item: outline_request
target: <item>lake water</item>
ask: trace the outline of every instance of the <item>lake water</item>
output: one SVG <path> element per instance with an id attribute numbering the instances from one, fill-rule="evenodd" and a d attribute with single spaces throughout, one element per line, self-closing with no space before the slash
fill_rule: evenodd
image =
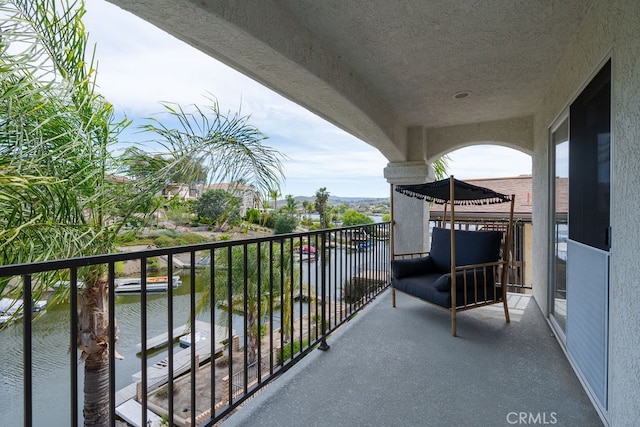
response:
<path id="1" fill-rule="evenodd" d="M 68 426 L 70 422 L 70 365 L 69 330 L 70 320 L 68 304 L 60 304 L 54 307 L 50 306 L 40 319 L 33 323 L 33 406 L 34 426 Z M 20 321 L 0 332 L 0 385 L 2 396 L 0 400 L 0 412 L 3 426 L 21 426 L 23 414 L 22 394 L 23 390 L 22 376 L 23 362 L 22 344 L 23 336 L 22 331 L 23 323 Z M 141 321 L 140 316 L 140 294 L 116 296 L 116 317 L 120 333 L 117 349 L 126 359 L 116 361 L 116 388 L 120 389 L 132 383 L 132 375 L 142 369 L 141 360 L 137 355 L 137 346 L 140 342 Z M 166 293 L 147 294 L 147 339 L 166 332 L 168 315 Z M 190 304 L 190 287 L 189 276 L 184 276 L 182 285 L 174 290 L 174 328 L 187 323 Z M 82 390 L 84 366 L 80 363 L 78 369 L 80 399 L 82 399 Z M 166 357 L 165 351 L 148 358 L 150 365 Z M 242 320 L 241 316 L 234 316 L 233 323 L 240 325 Z M 202 320 L 208 321 L 209 313 L 198 316 Z M 80 415 L 82 410 L 82 403 L 80 402 Z M 80 356 L 74 348 L 73 352 Z"/>
<path id="2" fill-rule="evenodd" d="M 35 426 L 68 426 L 70 422 L 70 365 L 69 330 L 70 320 L 68 303 L 55 306 L 49 306 L 44 314 L 33 325 L 33 414 Z M 22 321 L 18 321 L 0 333 L 0 417 L 2 426 L 23 426 L 23 353 Z M 137 344 L 141 342 L 140 295 L 116 296 L 116 317 L 120 333 L 117 351 L 125 357 L 123 361 L 116 360 L 116 390 L 132 384 L 132 375 L 142 369 L 141 360 L 137 355 Z M 147 338 L 167 332 L 167 293 L 147 294 Z M 174 328 L 187 323 L 190 304 L 190 275 L 181 276 L 183 283 L 174 290 Z M 329 262 L 341 259 L 345 279 L 348 270 L 355 272 L 365 267 L 361 254 L 340 250 L 332 251 Z M 242 316 L 234 315 L 232 320 L 236 333 L 243 343 Z M 84 366 L 80 363 L 78 369 L 79 397 L 81 401 Z M 149 357 L 148 361 L 150 365 L 166 357 L 166 350 Z M 304 283 L 308 283 L 307 267 L 316 265 L 304 262 L 302 271 Z M 198 282 L 196 288 L 196 301 L 205 285 Z M 197 317 L 205 322 L 210 320 L 208 312 Z M 274 327 L 278 328 L 278 313 L 274 313 Z M 314 288 L 315 273 L 311 273 L 311 283 Z M 77 351 L 73 349 L 74 357 L 79 357 Z M 82 402 L 79 406 L 81 420 Z M 380 246 L 389 242 L 379 242 Z M 346 262 L 347 256 L 352 259 Z"/>

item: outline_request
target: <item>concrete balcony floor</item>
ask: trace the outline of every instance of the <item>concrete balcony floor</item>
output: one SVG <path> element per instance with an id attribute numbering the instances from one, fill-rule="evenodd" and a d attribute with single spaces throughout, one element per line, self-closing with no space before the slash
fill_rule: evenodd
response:
<path id="1" fill-rule="evenodd" d="M 534 424 L 569 426 L 602 426 L 601 421 L 534 300 L 529 296 L 509 295 L 511 324 L 505 323 L 501 304 L 460 313 L 458 317 L 458 338 L 450 335 L 450 313 L 401 293 L 397 293 L 397 308 L 391 308 L 391 291 L 389 290 L 327 340 L 331 348 L 325 352 L 315 350 L 226 421 L 225 426 L 490 426 Z"/>

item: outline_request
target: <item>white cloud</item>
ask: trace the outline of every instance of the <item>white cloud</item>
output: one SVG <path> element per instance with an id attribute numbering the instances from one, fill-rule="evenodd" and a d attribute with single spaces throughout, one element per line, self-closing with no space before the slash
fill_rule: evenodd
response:
<path id="1" fill-rule="evenodd" d="M 448 172 L 461 179 L 503 177 L 507 177 L 518 176 L 524 174 L 531 174 L 531 156 L 510 148 L 488 145 L 478 145 L 457 150 L 449 154 Z"/>
<path id="2" fill-rule="evenodd" d="M 146 22 L 104 1 L 93 0 L 86 3 L 85 23 L 91 43 L 97 43 L 98 75 L 97 80 L 100 92 L 115 106 L 116 110 L 135 120 L 133 127 L 122 136 L 124 140 L 141 141 L 143 137 L 135 132 L 140 119 L 150 117 L 162 111 L 161 102 L 175 102 L 184 106 L 195 104 L 202 106 L 208 103 L 207 96 L 215 96 L 223 112 L 241 110 L 241 115 L 251 115 L 250 122 L 270 138 L 266 142 L 290 158 L 284 163 L 286 179 L 282 194 L 311 195 L 320 187 L 326 187 L 334 195 L 351 196 L 388 197 L 388 185 L 382 176 L 387 161 L 377 150 L 236 71 L 176 39 Z M 511 154 L 474 147 L 452 154 L 451 171 L 462 178 L 485 177 L 491 172 L 513 175 L 530 172 L 532 166 L 521 165 L 521 159 L 511 160 Z M 514 167 L 501 169 L 500 164 Z M 510 160 L 499 161 L 506 155 Z M 465 150 L 473 150 L 470 157 Z"/>

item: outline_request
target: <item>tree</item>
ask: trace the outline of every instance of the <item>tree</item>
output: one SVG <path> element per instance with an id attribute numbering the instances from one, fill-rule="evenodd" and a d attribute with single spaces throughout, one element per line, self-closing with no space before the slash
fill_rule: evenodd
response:
<path id="1" fill-rule="evenodd" d="M 291 215 L 287 215 L 279 214 L 276 218 L 274 224 L 274 234 L 283 234 L 292 233 L 298 225 L 298 221 L 295 217 Z"/>
<path id="2" fill-rule="evenodd" d="M 116 119 L 112 106 L 96 92 L 94 60 L 87 50 L 87 37 L 81 21 L 85 4 L 81 1 L 53 0 L 15 0 L 0 3 L 3 21 L 0 55 L 1 72 L 0 114 L 0 264 L 28 263 L 51 259 L 112 253 L 118 232 L 134 217 L 150 218 L 154 208 L 149 201 L 177 171 L 193 176 L 186 165 L 196 161 L 207 167 L 209 178 L 220 179 L 243 177 L 263 188 L 277 188 L 282 172 L 279 152 L 261 144 L 265 137 L 242 116 L 221 114 L 216 103 L 209 110 L 212 120 L 196 106 L 196 113 L 187 112 L 179 106 L 164 104 L 171 117 L 181 126 L 182 130 L 166 127 L 156 118 L 144 129 L 154 133 L 165 150 L 167 162 L 127 183 L 114 178 L 112 174 L 127 167 L 121 158 L 112 156 L 110 148 L 129 121 Z M 109 348 L 107 279 L 101 266 L 78 271 L 85 285 L 78 299 L 80 308 L 77 345 L 84 361 L 84 390 L 92 390 L 84 398 L 84 425 L 105 425 L 108 421 L 108 354 L 117 355 L 116 348 Z M 52 282 L 36 281 L 36 295 Z M 0 284 L 0 297 L 6 290 L 5 284 Z"/>
<path id="3" fill-rule="evenodd" d="M 353 209 L 348 209 L 344 214 L 342 218 L 342 225 L 346 227 L 347 226 L 352 226 L 366 224 L 370 224 L 374 222 L 373 219 L 364 214 L 360 213 Z"/>
<path id="4" fill-rule="evenodd" d="M 132 146 L 125 149 L 119 160 L 120 168 L 119 173 L 134 179 L 144 179 L 153 175 L 157 176 L 158 172 L 165 168 L 172 167 L 174 171 L 166 176 L 165 186 L 171 183 L 189 184 L 190 188 L 194 188 L 199 184 L 204 184 L 207 180 L 207 171 L 201 161 L 191 156 L 185 156 L 177 160 L 179 165 L 172 165 L 171 156 L 166 153 L 149 153 L 142 150 L 137 147 Z"/>
<path id="5" fill-rule="evenodd" d="M 297 208 L 298 203 L 293 196 L 293 195 L 290 194 L 285 196 L 286 198 L 286 210 L 290 215 L 294 215 Z"/>
<path id="6" fill-rule="evenodd" d="M 327 205 L 330 194 L 331 193 L 327 192 L 325 186 L 316 191 L 315 197 L 316 197 L 314 206 L 320 217 L 320 228 L 328 228 Z"/>
<path id="7" fill-rule="evenodd" d="M 240 200 L 230 192 L 220 189 L 211 189 L 204 192 L 195 202 L 195 210 L 199 218 L 209 220 L 219 228 L 226 223 L 233 224 L 240 219 Z"/>
<path id="8" fill-rule="evenodd" d="M 149 154 L 134 146 L 131 146 L 126 148 L 121 156 L 122 172 L 126 174 L 130 178 L 139 180 L 147 178 L 166 167 L 169 162 L 170 161 L 159 154 L 153 155 Z"/>
<path id="9" fill-rule="evenodd" d="M 447 175 L 447 171 L 446 171 L 448 164 L 449 158 L 448 156 L 444 156 L 431 163 L 434 168 L 435 175 L 435 179 L 438 180 L 444 179 Z"/>
<path id="10" fill-rule="evenodd" d="M 262 219 L 262 224 L 261 224 L 263 227 L 266 226 L 269 219 L 269 208 L 270 208 L 269 204 L 269 200 L 265 197 L 261 199 Z"/>
<path id="11" fill-rule="evenodd" d="M 268 190 L 270 198 L 273 202 L 273 211 L 276 212 L 277 210 L 277 200 L 280 195 L 280 193 L 279 189 L 270 189 Z"/>
<path id="12" fill-rule="evenodd" d="M 216 301 L 227 301 L 231 298 L 231 311 L 243 311 L 247 322 L 247 331 L 248 343 L 247 347 L 248 365 L 257 361 L 257 345 L 260 335 L 258 328 L 258 313 L 268 316 L 271 305 L 270 300 L 278 302 L 283 291 L 284 305 L 282 309 L 283 333 L 290 335 L 291 301 L 287 295 L 291 295 L 292 289 L 299 280 L 300 270 L 293 264 L 291 253 L 292 249 L 290 244 L 279 245 L 275 243 L 272 252 L 269 248 L 269 243 L 259 243 L 243 246 L 235 246 L 231 249 L 218 249 L 216 255 L 215 281 L 221 286 L 215 286 L 214 295 Z M 211 287 L 206 287 L 200 297 L 196 308 L 199 313 L 211 306 Z M 222 325 L 227 323 L 227 313 L 222 312 L 219 321 Z M 229 294 L 229 274 L 231 274 L 231 296 Z M 230 263 L 227 251 L 231 250 Z M 278 285 L 283 283 L 283 289 Z M 269 283 L 275 284 L 272 288 Z M 258 245 L 260 249 L 258 256 Z"/>
<path id="13" fill-rule="evenodd" d="M 313 208 L 311 202 L 304 200 L 302 204 L 306 218 L 307 223 L 309 220 L 309 213 Z"/>
<path id="14" fill-rule="evenodd" d="M 250 223 L 253 224 L 260 224 L 260 212 L 259 210 L 254 208 L 255 209 L 249 209 L 246 214 L 245 216 L 245 220 Z"/>

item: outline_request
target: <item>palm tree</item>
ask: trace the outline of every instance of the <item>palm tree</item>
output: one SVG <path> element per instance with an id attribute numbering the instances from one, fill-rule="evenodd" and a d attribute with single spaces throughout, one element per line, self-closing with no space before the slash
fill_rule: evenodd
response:
<path id="1" fill-rule="evenodd" d="M 222 302 L 229 302 L 229 273 L 231 277 L 231 310 L 243 312 L 247 323 L 247 361 L 249 365 L 257 361 L 258 342 L 260 335 L 258 328 L 258 314 L 268 315 L 272 306 L 278 304 L 281 294 L 283 299 L 281 327 L 286 339 L 292 335 L 290 328 L 292 313 L 291 294 L 298 282 L 300 272 L 293 262 L 291 245 L 287 243 L 273 246 L 272 252 L 268 243 L 258 243 L 216 250 L 216 264 L 214 270 L 216 285 L 214 291 L 215 301 Z M 206 287 L 199 298 L 196 310 L 201 312 L 211 307 L 211 288 Z M 219 321 L 222 325 L 228 322 L 227 313 L 222 312 Z M 231 250 L 230 257 L 226 251 Z M 258 244 L 260 248 L 258 257 Z"/>
<path id="2" fill-rule="evenodd" d="M 294 215 L 297 208 L 298 203 L 293 196 L 294 195 L 288 194 L 290 195 L 286 195 L 286 207 L 287 211 L 290 215 Z"/>
<path id="3" fill-rule="evenodd" d="M 270 207 L 269 202 L 269 201 L 266 197 L 262 198 L 261 196 L 262 219 L 262 226 L 265 227 L 269 218 L 269 214 L 268 212 Z"/>
<path id="4" fill-rule="evenodd" d="M 435 175 L 435 179 L 438 180 L 444 179 L 447 175 L 448 160 L 449 162 L 450 158 L 446 155 L 438 159 L 433 162 L 432 165 L 434 168 Z"/>
<path id="5" fill-rule="evenodd" d="M 302 203 L 303 208 L 306 218 L 307 223 L 309 220 L 309 212 L 310 212 L 312 208 L 312 204 L 309 201 L 305 200 Z"/>
<path id="6" fill-rule="evenodd" d="M 315 209 L 320 216 L 320 228 L 328 228 L 327 208 L 327 204 L 330 194 L 330 193 L 326 191 L 326 187 L 323 187 L 316 191 L 315 198 L 316 196 L 315 203 Z"/>
<path id="7" fill-rule="evenodd" d="M 269 194 L 273 202 L 273 209 L 275 213 L 277 210 L 277 200 L 280 195 L 280 193 L 279 189 L 275 188 L 277 189 L 269 189 Z"/>
<path id="8" fill-rule="evenodd" d="M 109 178 L 114 171 L 134 173 L 121 158 L 112 156 L 110 148 L 129 121 L 115 119 L 113 107 L 96 92 L 94 61 L 87 51 L 87 39 L 81 19 L 84 13 L 84 3 L 80 1 L 54 0 L 16 0 L 0 3 L 4 21 L 0 49 L 1 78 L 0 105 L 0 204 L 0 265 L 109 253 L 114 250 L 114 240 L 121 228 L 135 215 L 152 216 L 154 207 L 149 201 L 178 170 L 189 173 L 187 166 L 193 161 L 207 166 L 210 179 L 217 180 L 244 177 L 262 188 L 273 188 L 278 185 L 282 172 L 279 153 L 261 144 L 265 136 L 247 123 L 247 117 L 221 115 L 216 102 L 209 110 L 212 119 L 196 106 L 194 114 L 177 106 L 165 104 L 170 116 L 178 121 L 180 129 L 167 128 L 157 118 L 144 128 L 158 136 L 165 149 L 165 164 L 126 187 Z M 117 355 L 116 349 L 109 349 L 107 282 L 102 268 L 96 267 L 79 272 L 85 285 L 78 299 L 80 307 L 77 345 L 84 361 L 85 383 L 84 416 L 85 425 L 106 425 L 108 421 L 108 354 Z M 4 284 L 0 284 L 0 296 L 7 290 Z M 47 281 L 39 281 L 36 286 L 47 286 Z"/>

